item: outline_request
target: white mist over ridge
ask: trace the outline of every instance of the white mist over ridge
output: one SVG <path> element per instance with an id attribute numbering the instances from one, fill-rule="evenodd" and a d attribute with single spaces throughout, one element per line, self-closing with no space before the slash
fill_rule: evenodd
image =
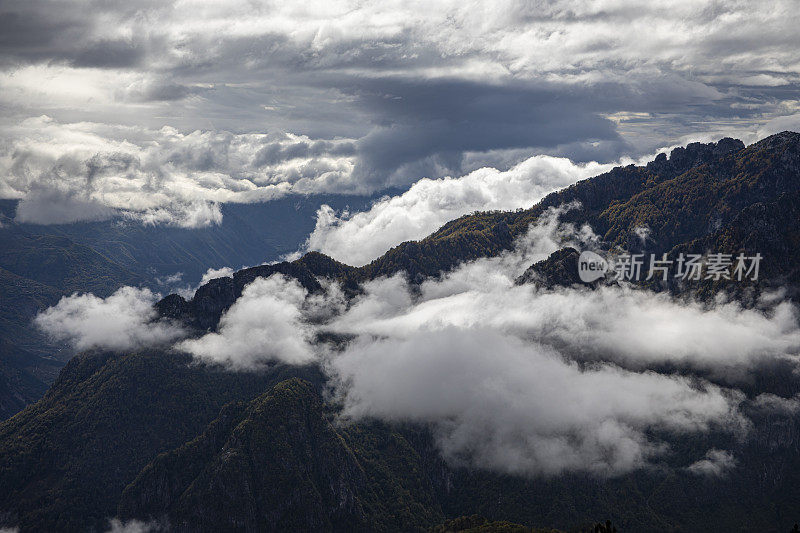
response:
<path id="1" fill-rule="evenodd" d="M 316 227 L 305 244 L 305 250 L 317 250 L 347 264 L 361 266 L 378 257 L 392 247 L 405 241 L 421 239 L 435 231 L 447 222 L 475 211 L 508 210 L 531 207 L 548 194 L 584 179 L 606 172 L 617 165 L 593 163 L 577 164 L 565 158 L 536 155 L 504 171 L 486 167 L 457 178 L 421 179 L 400 195 L 382 198 L 373 204 L 370 209 L 362 212 L 337 214 L 327 205 L 318 210 Z"/>
<path id="2" fill-rule="evenodd" d="M 767 312 L 745 309 L 732 302 L 709 306 L 676 301 L 665 295 L 624 287 L 542 289 L 514 281 L 528 266 L 566 245 L 589 249 L 595 240 L 590 228 L 559 224 L 562 211 L 581 207 L 572 205 L 548 211 L 517 243 L 515 250 L 466 263 L 441 277 L 412 287 L 402 273 L 365 282 L 362 293 L 348 302 L 336 284 L 328 284 L 326 294 L 309 295 L 295 280 L 276 275 L 248 284 L 241 298 L 223 315 L 217 331 L 180 341 L 174 347 L 192 354 L 201 362 L 220 364 L 235 371 L 256 370 L 270 364 L 320 364 L 330 377 L 333 394 L 343 404 L 342 420 L 376 419 L 422 423 L 432 428 L 441 452 L 450 461 L 514 474 L 551 475 L 573 470 L 613 476 L 659 463 L 669 451 L 669 435 L 700 435 L 714 431 L 745 437 L 751 425 L 744 407 L 789 415 L 798 409 L 797 399 L 763 395 L 748 401 L 736 385 L 748 372 L 777 361 L 797 362 L 800 344 L 797 309 L 787 302 L 777 303 Z M 698 475 L 724 475 L 737 461 L 726 449 L 708 452 L 682 467 Z M 92 321 L 58 320 L 63 314 L 48 310 L 41 325 L 85 345 L 93 326 Z M 350 339 L 341 349 L 313 342 L 319 332 Z M 70 305 L 98 307 L 94 300 L 76 299 Z M 135 323 L 146 324 L 150 315 L 142 309 Z M 664 372 L 663 365 L 671 365 L 680 372 Z"/>
<path id="3" fill-rule="evenodd" d="M 312 330 L 302 319 L 301 309 L 307 292 L 294 280 L 279 276 L 272 276 L 266 279 L 258 278 L 247 286 L 240 297 L 222 317 L 217 332 L 208 333 L 197 339 L 187 339 L 176 345 L 177 349 L 190 353 L 204 361 L 227 364 L 234 368 L 253 368 L 267 361 L 273 360 L 291 364 L 305 364 L 315 359 L 313 348 L 310 343 Z"/>

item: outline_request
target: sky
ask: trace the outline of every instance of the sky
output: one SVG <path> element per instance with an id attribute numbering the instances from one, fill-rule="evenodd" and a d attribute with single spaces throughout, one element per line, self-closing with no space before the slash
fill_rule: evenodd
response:
<path id="1" fill-rule="evenodd" d="M 506 173 L 537 157 L 574 170 L 547 182 L 537 170 L 527 173 L 536 193 L 504 190 L 504 179 L 487 185 L 486 203 L 506 209 L 530 205 L 544 193 L 587 176 L 587 169 L 640 160 L 673 145 L 731 135 L 750 142 L 784 129 L 800 129 L 800 16 L 794 2 L 695 1 L 494 1 L 382 2 L 140 1 L 90 0 L 83 2 L 5 0 L 0 7 L 0 197 L 20 199 L 19 221 L 43 223 L 101 220 L 122 214 L 145 223 L 200 227 L 221 222 L 221 202 L 260 202 L 288 194 L 359 193 L 379 197 L 388 189 L 406 191 L 422 179 L 463 178 L 477 171 Z M 464 202 L 451 205 L 450 214 L 482 208 L 483 200 L 463 193 Z M 326 235 L 317 235 L 308 246 L 336 251 L 335 242 L 325 249 Z M 353 214 L 321 213 L 323 225 Z M 431 228 L 424 224 L 401 235 L 413 239 Z"/>

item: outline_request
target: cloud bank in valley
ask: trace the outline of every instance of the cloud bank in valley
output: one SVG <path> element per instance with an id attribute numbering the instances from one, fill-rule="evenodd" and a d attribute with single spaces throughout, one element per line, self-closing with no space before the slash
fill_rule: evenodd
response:
<path id="1" fill-rule="evenodd" d="M 495 330 L 475 327 L 423 331 L 407 337 L 371 340 L 362 337 L 330 362 L 334 371 L 346 384 L 344 415 L 356 418 L 371 417 L 394 421 L 411 421 L 432 424 L 444 457 L 477 466 L 517 474 L 551 474 L 578 470 L 617 475 L 646 465 L 664 451 L 663 444 L 647 436 L 648 430 L 686 433 L 746 427 L 747 423 L 736 407 L 742 398 L 707 383 L 697 387 L 690 379 L 647 372 L 631 372 L 607 363 L 583 369 L 551 348 L 503 334 Z"/>

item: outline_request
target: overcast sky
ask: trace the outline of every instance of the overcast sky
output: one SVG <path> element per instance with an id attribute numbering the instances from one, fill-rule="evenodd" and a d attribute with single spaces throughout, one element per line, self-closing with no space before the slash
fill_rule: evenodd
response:
<path id="1" fill-rule="evenodd" d="M 403 2 L 115 1 L 58 2 L 5 0 L 0 7 L 0 197 L 25 199 L 27 221 L 54 222 L 107 217 L 119 212 L 133 213 L 146 222 L 169 222 L 192 226 L 219 222 L 214 202 L 265 200 L 291 192 L 379 192 L 389 186 L 406 188 L 423 177 L 461 176 L 486 165 L 504 171 L 536 155 L 564 157 L 578 164 L 593 161 L 604 164 L 648 155 L 674 144 L 733 135 L 749 142 L 775 131 L 800 128 L 800 16 L 795 2 L 680 1 L 506 2 L 445 1 Z"/>

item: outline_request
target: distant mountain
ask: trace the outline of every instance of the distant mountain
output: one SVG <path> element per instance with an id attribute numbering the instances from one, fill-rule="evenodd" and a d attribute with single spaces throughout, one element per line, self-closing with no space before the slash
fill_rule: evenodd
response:
<path id="1" fill-rule="evenodd" d="M 41 356 L 24 350 L 5 339 L 0 339 L 0 419 L 8 418 L 36 399 L 42 397 L 63 366 L 62 362 L 55 359 Z"/>
<path id="2" fill-rule="evenodd" d="M 86 353 L 71 359 L 45 397 L 0 425 L 0 525 L 19 526 L 22 531 L 99 531 L 110 517 L 167 524 L 176 531 L 362 531 L 519 531 L 519 524 L 575 528 L 610 517 L 621 531 L 737 531 L 786 532 L 796 520 L 800 496 L 800 418 L 752 413 L 753 437 L 742 441 L 728 434 L 676 435 L 665 464 L 674 466 L 719 442 L 741 462 L 727 478 L 701 478 L 681 468 L 644 470 L 613 479 L 572 472 L 545 479 L 530 479 L 447 464 L 442 460 L 426 425 L 367 423 L 339 425 L 332 422 L 337 406 L 326 400 L 325 374 L 318 368 L 274 365 L 261 372 L 232 372 L 190 363 L 190 357 L 168 351 L 142 351 L 128 354 Z M 363 268 L 350 267 L 316 252 L 295 261 L 249 268 L 203 285 L 190 300 L 171 294 L 156 306 L 160 313 L 201 331 L 213 330 L 250 281 L 277 272 L 293 277 L 312 293 L 324 290 L 320 277 L 341 281 L 350 295 L 358 292 L 360 282 L 403 271 L 415 282 L 437 276 L 463 262 L 505 251 L 549 208 L 579 200 L 583 207 L 565 213 L 564 221 L 591 224 L 607 247 L 668 254 L 712 249 L 764 254 L 765 274 L 749 286 L 748 294 L 781 286 L 797 292 L 800 224 L 796 199 L 800 193 L 800 134 L 784 132 L 747 147 L 735 140 L 689 145 L 644 166 L 621 167 L 548 196 L 530 210 L 478 213 L 456 219 L 421 241 L 403 243 Z M 549 287 L 574 283 L 575 250 L 563 249 L 531 267 L 517 283 L 542 283 Z M 742 384 L 744 395 L 767 391 L 790 397 L 798 386 L 788 362 L 769 368 Z M 733 289 L 729 283 L 649 284 L 650 289 L 702 297 Z"/>
<path id="3" fill-rule="evenodd" d="M 61 347 L 51 342 L 31 325 L 31 320 L 38 311 L 57 303 L 60 297 L 78 291 L 107 295 L 120 286 L 141 283 L 142 278 L 84 245 L 78 244 L 62 236 L 34 235 L 5 224 L 0 230 L 0 419 L 4 419 L 42 396 L 63 364 L 66 356 Z"/>
<path id="4" fill-rule="evenodd" d="M 38 311 L 55 304 L 60 297 L 75 292 L 90 292 L 104 297 L 124 285 L 148 286 L 156 292 L 179 286 L 195 286 L 207 269 L 227 266 L 238 267 L 276 260 L 283 254 L 296 251 L 314 227 L 316 210 L 324 203 L 338 209 L 362 209 L 371 201 L 370 197 L 333 195 L 288 196 L 268 203 L 222 205 L 223 221 L 221 225 L 194 229 L 144 225 L 119 218 L 108 221 L 55 225 L 20 224 L 14 221 L 17 201 L 0 200 L 0 346 L 0 376 L 25 376 L 24 383 L 8 377 L 0 387 L 0 421 L 16 412 L 25 405 L 40 398 L 52 381 L 54 372 L 29 373 L 28 368 L 38 368 L 42 357 L 59 368 L 72 352 L 51 342 L 32 326 L 30 321 Z M 170 285 L 163 280 L 178 273 L 183 275 Z"/>
<path id="5" fill-rule="evenodd" d="M 20 224 L 13 222 L 16 201 L 0 201 L 0 215 L 6 215 L 5 229 L 9 234 L 18 232 L 38 238 L 64 237 L 75 243 L 88 247 L 109 260 L 136 274 L 142 283 L 152 284 L 157 289 L 156 278 L 182 273 L 184 283 L 196 284 L 207 269 L 225 267 L 238 268 L 275 260 L 284 254 L 295 252 L 315 227 L 316 212 L 323 203 L 337 209 L 362 210 L 369 206 L 373 197 L 346 195 L 291 195 L 268 203 L 248 204 L 224 204 L 220 206 L 223 217 L 221 224 L 197 229 L 147 225 L 121 218 L 106 221 L 53 225 Z M 16 243 L 9 242 L 6 247 L 12 254 Z"/>

